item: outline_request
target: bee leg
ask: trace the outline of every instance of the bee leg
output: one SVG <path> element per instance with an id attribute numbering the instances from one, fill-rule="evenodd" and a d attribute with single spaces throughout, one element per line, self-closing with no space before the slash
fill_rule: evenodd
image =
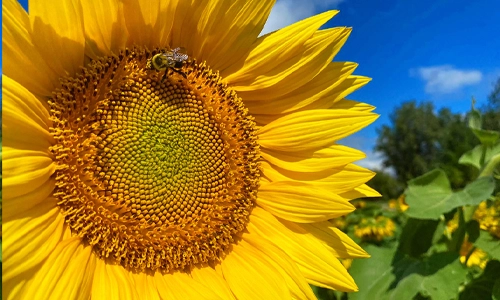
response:
<path id="1" fill-rule="evenodd" d="M 165 71 L 164 75 L 162 76 L 161 81 L 162 82 L 166 79 L 169 68 L 166 68 Z"/>
<path id="2" fill-rule="evenodd" d="M 187 79 L 187 75 L 185 73 L 174 68 L 172 68 L 172 72 L 173 71 L 179 74 L 185 78 L 186 79 Z"/>

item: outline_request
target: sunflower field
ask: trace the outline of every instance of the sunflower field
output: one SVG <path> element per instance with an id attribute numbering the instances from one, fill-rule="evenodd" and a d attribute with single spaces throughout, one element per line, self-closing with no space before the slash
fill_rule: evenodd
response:
<path id="1" fill-rule="evenodd" d="M 481 113 L 473 109 L 468 116 L 469 129 L 481 143 L 463 154 L 456 163 L 474 167 L 478 174 L 477 178 L 467 183 L 463 189 L 455 190 L 451 188 L 449 179 L 444 171 L 438 168 L 409 181 L 405 190 L 398 198 L 385 201 L 369 200 L 359 200 L 355 202 L 357 210 L 349 215 L 330 221 L 349 235 L 371 255 L 370 259 L 342 260 L 359 287 L 359 292 L 346 294 L 319 288 L 314 289 L 320 299 L 500 299 L 500 193 L 498 189 L 499 176 L 498 167 L 500 160 L 500 132 L 481 129 Z"/>

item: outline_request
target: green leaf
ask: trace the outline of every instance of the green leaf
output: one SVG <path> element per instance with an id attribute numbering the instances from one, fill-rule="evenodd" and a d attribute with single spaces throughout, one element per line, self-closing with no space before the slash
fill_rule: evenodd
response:
<path id="1" fill-rule="evenodd" d="M 473 149 L 465 153 L 460 157 L 459 162 L 460 164 L 469 165 L 473 166 L 479 170 L 484 166 L 485 162 L 489 161 L 493 156 L 500 153 L 500 143 L 496 143 L 495 145 L 491 146 L 478 145 Z"/>
<path id="2" fill-rule="evenodd" d="M 482 124 L 481 115 L 477 110 L 473 107 L 469 113 L 468 116 L 468 122 L 469 128 L 474 129 L 481 129 Z"/>
<path id="3" fill-rule="evenodd" d="M 497 279 L 494 284 L 492 291 L 492 296 L 493 300 L 500 300 L 500 279 Z"/>
<path id="4" fill-rule="evenodd" d="M 483 145 L 489 146 L 493 145 L 498 141 L 500 137 L 500 133 L 496 131 L 485 130 L 479 129 L 472 129 L 472 131 L 480 141 Z"/>
<path id="5" fill-rule="evenodd" d="M 431 220 L 425 220 L 409 218 L 408 220 L 403 228 L 399 241 L 398 251 L 399 251 L 412 257 L 419 257 L 423 254 L 426 253 L 431 246 L 433 242 L 433 237 L 437 227 L 438 227 L 439 221 Z"/>
<path id="6" fill-rule="evenodd" d="M 479 277 L 475 278 L 468 283 L 460 294 L 459 296 L 459 300 L 492 300 L 492 295 L 494 300 L 496 296 L 500 300 L 498 291 L 500 280 L 497 275 L 500 274 L 500 261 L 493 260 L 488 262 L 483 272 Z"/>
<path id="7" fill-rule="evenodd" d="M 386 299 L 387 291 L 391 283 L 395 278 L 393 274 L 391 265 L 396 249 L 394 248 L 379 247 L 372 245 L 368 245 L 363 248 L 372 256 L 368 259 L 358 260 L 354 260 L 349 271 L 358 286 L 359 290 L 358 292 L 349 294 L 349 300 L 380 299 Z"/>
<path id="8" fill-rule="evenodd" d="M 496 238 L 489 234 L 489 232 L 481 230 L 479 237 L 475 240 L 474 245 L 490 255 L 493 259 L 500 260 L 500 240 Z"/>
<path id="9" fill-rule="evenodd" d="M 417 264 L 413 264 L 410 268 L 405 269 L 402 279 L 392 295 L 391 299 L 411 299 L 404 297 L 406 289 L 410 289 L 410 284 L 416 286 L 418 290 L 423 296 L 427 296 L 433 299 L 456 299 L 460 285 L 464 280 L 467 273 L 466 269 L 462 266 L 458 258 L 458 254 L 449 252 L 445 253 L 438 253 L 434 254 L 427 259 L 421 261 Z"/>
<path id="10" fill-rule="evenodd" d="M 467 205 L 475 205 L 488 198 L 494 190 L 495 185 L 492 177 L 486 177 L 480 178 L 469 184 L 461 191 L 453 193 L 445 173 L 441 169 L 436 169 L 408 182 L 410 183 L 405 193 L 406 197 L 405 200 L 410 207 L 405 213 L 413 218 L 424 219 L 433 219 L 437 220 L 442 214 L 448 212 L 457 207 Z"/>
<path id="11" fill-rule="evenodd" d="M 356 260 L 351 267 L 350 271 L 359 288 L 359 293 L 354 293 L 349 295 L 349 299 L 389 299 L 393 300 L 406 299 L 411 299 L 419 293 L 433 299 L 455 299 L 459 291 L 460 284 L 464 281 L 467 271 L 461 264 L 457 253 L 437 253 L 423 260 L 419 260 L 392 254 L 392 249 L 370 247 L 366 249 L 373 257 L 367 260 Z"/>

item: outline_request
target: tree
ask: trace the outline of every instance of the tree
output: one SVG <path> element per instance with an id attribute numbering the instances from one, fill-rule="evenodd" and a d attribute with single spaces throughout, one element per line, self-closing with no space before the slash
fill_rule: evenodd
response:
<path id="1" fill-rule="evenodd" d="M 432 169 L 431 163 L 437 155 L 438 150 L 435 144 L 438 138 L 439 122 L 433 112 L 434 108 L 431 103 L 421 103 L 417 105 L 416 101 L 411 101 L 402 104 L 400 107 L 396 108 L 390 116 L 391 126 L 384 125 L 382 128 L 377 129 L 378 135 L 375 150 L 381 152 L 384 156 L 383 163 L 385 167 L 389 167 L 394 169 L 396 177 L 400 182 L 405 182 Z"/>
<path id="2" fill-rule="evenodd" d="M 453 113 L 448 109 L 442 109 L 436 114 L 432 103 L 424 102 L 418 104 L 414 101 L 409 101 L 396 108 L 390 116 L 391 126 L 384 125 L 378 131 L 379 135 L 375 149 L 383 154 L 384 158 L 383 162 L 384 166 L 394 169 L 396 178 L 400 183 L 405 184 L 409 180 L 421 175 L 437 167 L 441 168 L 447 173 L 453 188 L 462 187 L 469 179 L 474 178 L 474 170 L 467 166 L 461 166 L 456 163 L 462 154 L 475 146 L 478 142 L 474 136 L 467 127 L 465 116 Z"/>
<path id="3" fill-rule="evenodd" d="M 500 76 L 496 82 L 488 98 L 488 104 L 484 107 L 481 110 L 483 122 L 483 128 L 489 130 L 500 131 Z"/>

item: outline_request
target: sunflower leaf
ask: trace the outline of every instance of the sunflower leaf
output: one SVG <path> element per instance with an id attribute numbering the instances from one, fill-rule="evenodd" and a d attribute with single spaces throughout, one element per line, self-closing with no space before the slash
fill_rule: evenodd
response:
<path id="1" fill-rule="evenodd" d="M 460 164 L 469 165 L 473 166 L 479 170 L 485 165 L 485 162 L 487 162 L 495 155 L 500 153 L 500 142 L 492 146 L 488 146 L 480 145 L 477 146 L 473 149 L 465 153 L 460 157 L 459 162 Z"/>
<path id="2" fill-rule="evenodd" d="M 413 218 L 422 219 L 433 219 L 437 220 L 441 215 L 457 207 L 467 205 L 475 205 L 488 198 L 494 190 L 494 181 L 492 177 L 486 177 L 480 178 L 469 184 L 461 191 L 454 193 L 451 189 L 450 184 L 446 175 L 441 169 L 436 169 L 408 182 L 405 200 L 410 207 L 405 213 Z"/>
<path id="3" fill-rule="evenodd" d="M 487 253 L 493 258 L 497 260 L 500 260 L 500 240 L 492 236 L 486 231 L 481 230 L 479 237 L 475 240 L 474 245 Z"/>
<path id="4" fill-rule="evenodd" d="M 455 299 L 458 293 L 460 285 L 464 280 L 467 271 L 461 264 L 458 258 L 458 254 L 449 252 L 443 253 L 436 253 L 425 259 L 415 259 L 403 256 L 397 253 L 393 256 L 392 250 L 385 248 L 379 248 L 373 246 L 365 248 L 373 257 L 369 260 L 355 260 L 350 270 L 353 277 L 357 283 L 359 288 L 359 292 L 354 294 L 349 294 L 349 299 L 411 299 L 418 294 L 435 299 Z"/>

